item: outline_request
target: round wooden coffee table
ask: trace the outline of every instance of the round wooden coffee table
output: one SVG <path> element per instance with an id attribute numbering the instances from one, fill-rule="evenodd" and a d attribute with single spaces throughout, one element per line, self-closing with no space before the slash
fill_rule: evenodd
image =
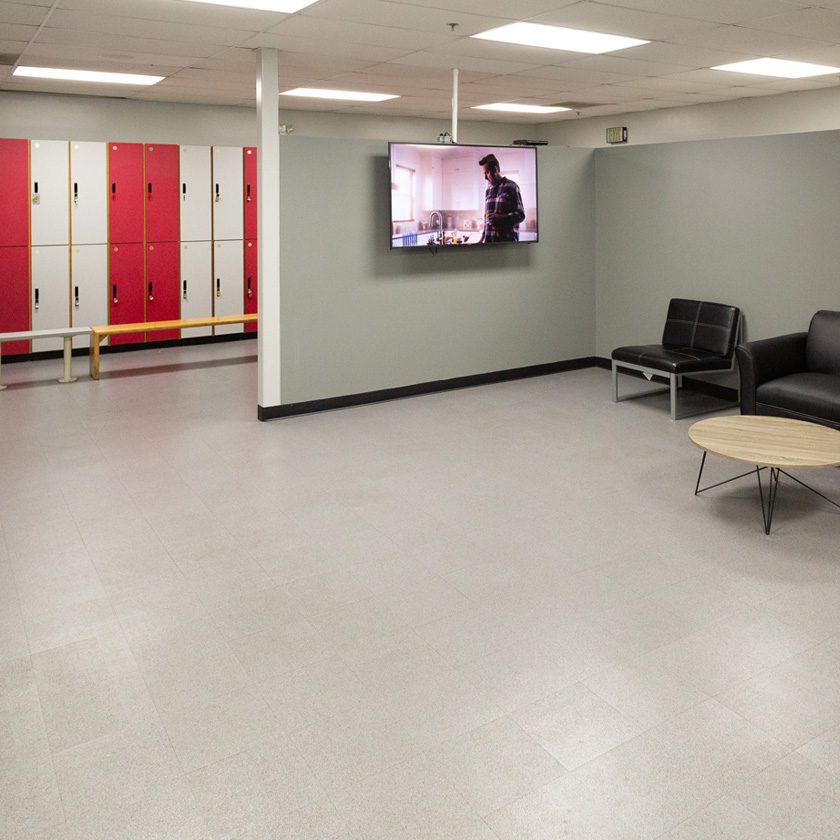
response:
<path id="1" fill-rule="evenodd" d="M 839 508 L 840 505 L 785 471 L 783 467 L 801 469 L 840 466 L 840 432 L 814 423 L 770 416 L 735 415 L 711 418 L 694 423 L 688 430 L 689 439 L 704 451 L 695 489 L 695 495 L 754 473 L 758 483 L 765 533 L 770 533 L 780 473 Z M 699 488 L 706 457 L 709 452 L 733 460 L 754 465 L 753 470 L 706 487 Z M 766 503 L 760 473 L 765 469 L 771 470 Z"/>

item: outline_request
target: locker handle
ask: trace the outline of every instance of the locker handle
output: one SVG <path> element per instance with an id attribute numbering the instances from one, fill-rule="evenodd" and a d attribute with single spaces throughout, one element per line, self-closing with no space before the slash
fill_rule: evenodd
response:
<path id="1" fill-rule="evenodd" d="M 112 182 L 111 187 L 112 196 L 112 200 L 115 198 L 116 194 L 116 182 Z"/>
<path id="2" fill-rule="evenodd" d="M 188 299 L 187 294 L 187 282 L 185 279 L 183 282 L 183 299 L 186 300 Z"/>
<path id="3" fill-rule="evenodd" d="M 220 202 L 220 186 L 217 182 L 215 185 L 215 200 L 216 202 Z"/>
<path id="4" fill-rule="evenodd" d="M 118 304 L 117 289 L 117 285 L 115 282 L 112 287 L 113 289 L 113 304 Z"/>
<path id="5" fill-rule="evenodd" d="M 80 304 L 79 291 L 79 286 L 74 286 L 74 304 L 75 308 L 79 308 Z"/>
<path id="6" fill-rule="evenodd" d="M 148 285 L 148 300 L 150 301 L 154 301 L 153 290 L 153 284 L 151 280 Z"/>
<path id="7" fill-rule="evenodd" d="M 36 205 L 40 203 L 40 199 L 38 181 L 33 182 L 33 186 L 32 203 Z"/>
<path id="8" fill-rule="evenodd" d="M 74 181 L 73 188 L 73 199 L 74 205 L 78 206 L 78 183 Z"/>
<path id="9" fill-rule="evenodd" d="M 253 294 L 251 284 L 251 277 L 247 277 L 247 294 L 248 298 L 252 298 Z"/>
<path id="10" fill-rule="evenodd" d="M 148 182 L 147 186 L 148 198 L 151 199 L 152 195 L 152 183 Z"/>
<path id="11" fill-rule="evenodd" d="M 186 183 L 182 183 L 182 199 L 186 201 L 187 193 L 187 185 Z"/>
<path id="12" fill-rule="evenodd" d="M 251 185 L 247 183 L 246 188 L 246 201 L 249 202 L 251 201 Z"/>
<path id="13" fill-rule="evenodd" d="M 220 278 L 216 278 L 216 296 L 219 297 L 221 296 L 220 287 Z"/>
<path id="14" fill-rule="evenodd" d="M 35 287 L 34 292 L 34 308 L 36 311 L 39 310 L 39 289 Z"/>

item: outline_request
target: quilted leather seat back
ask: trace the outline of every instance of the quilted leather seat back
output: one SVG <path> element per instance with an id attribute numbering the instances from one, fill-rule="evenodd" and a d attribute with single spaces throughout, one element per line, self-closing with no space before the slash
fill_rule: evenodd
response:
<path id="1" fill-rule="evenodd" d="M 810 372 L 840 375 L 840 311 L 821 310 L 815 313 L 811 321 L 806 343 L 806 367 Z"/>
<path id="2" fill-rule="evenodd" d="M 674 298 L 670 302 L 662 340 L 663 345 L 697 349 L 724 356 L 731 355 L 734 349 L 740 312 L 739 308 L 727 305 L 679 298 Z"/>

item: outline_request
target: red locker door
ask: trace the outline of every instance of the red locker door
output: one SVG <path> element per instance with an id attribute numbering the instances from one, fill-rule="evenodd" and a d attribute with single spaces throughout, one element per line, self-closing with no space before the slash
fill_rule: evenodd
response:
<path id="1" fill-rule="evenodd" d="M 112 143 L 108 143 L 109 243 L 142 243 L 144 234 L 144 174 L 143 145 L 139 143 Z"/>
<path id="2" fill-rule="evenodd" d="M 116 324 L 140 322 L 145 321 L 144 312 L 144 252 L 142 243 L 129 243 L 109 246 L 109 324 Z M 110 341 L 112 345 L 124 343 L 143 342 L 145 335 L 144 331 L 111 336 Z"/>
<path id="3" fill-rule="evenodd" d="M 0 333 L 30 330 L 29 289 L 29 248 L 25 246 L 0 248 Z M 2 355 L 22 354 L 30 352 L 30 341 L 2 343 Z"/>
<path id="4" fill-rule="evenodd" d="M 179 242 L 179 167 L 180 147 L 176 145 L 155 145 L 145 145 L 145 241 L 154 243 Z"/>
<path id="5" fill-rule="evenodd" d="M 258 278 L 257 273 L 258 265 L 257 242 L 254 238 L 245 242 L 244 256 L 244 314 L 257 313 L 258 309 Z M 256 332 L 258 324 L 254 322 L 245 324 L 245 332 Z"/>
<path id="6" fill-rule="evenodd" d="M 13 139 L 0 139 L 0 170 L 3 182 L 0 200 L 0 246 L 27 246 L 29 242 L 29 149 L 27 140 Z"/>
<path id="7" fill-rule="evenodd" d="M 180 244 L 176 242 L 146 244 L 146 275 L 145 279 L 146 309 L 146 321 L 178 320 L 180 316 L 179 281 L 179 258 Z M 157 341 L 180 338 L 180 330 L 161 330 L 146 333 L 146 341 Z"/>
<path id="8" fill-rule="evenodd" d="M 244 239 L 256 239 L 258 235 L 257 208 L 257 151 L 255 147 L 244 147 L 243 152 L 243 195 L 244 217 Z"/>

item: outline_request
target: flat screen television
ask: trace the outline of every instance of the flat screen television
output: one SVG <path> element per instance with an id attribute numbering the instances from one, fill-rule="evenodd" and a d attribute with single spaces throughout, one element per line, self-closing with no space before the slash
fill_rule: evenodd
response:
<path id="1" fill-rule="evenodd" d="M 490 146 L 450 144 L 389 143 L 391 186 L 391 248 L 456 247 L 538 241 L 537 162 L 536 148 L 524 146 Z"/>

